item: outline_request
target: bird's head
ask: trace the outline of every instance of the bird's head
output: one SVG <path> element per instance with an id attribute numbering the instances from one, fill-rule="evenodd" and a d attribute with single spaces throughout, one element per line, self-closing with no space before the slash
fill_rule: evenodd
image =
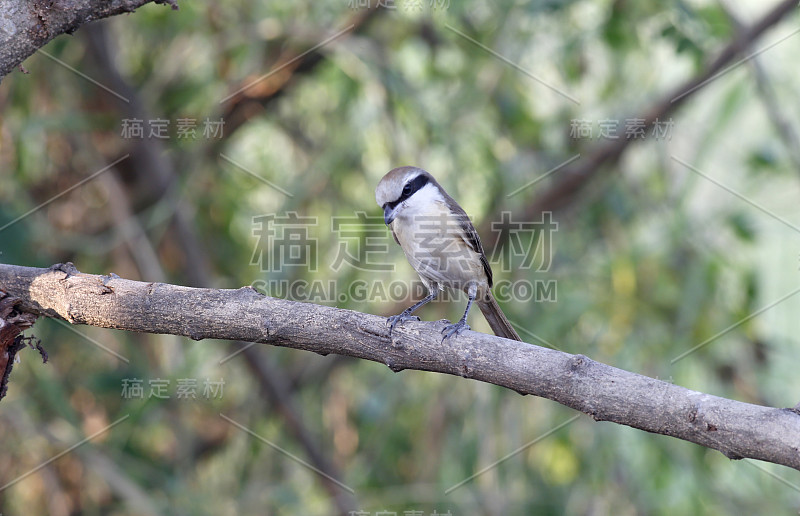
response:
<path id="1" fill-rule="evenodd" d="M 384 210 L 384 220 L 387 225 L 391 224 L 394 219 L 410 207 L 423 204 L 441 196 L 439 186 L 433 176 L 424 170 L 413 166 L 406 166 L 392 169 L 380 181 L 375 192 L 377 204 Z"/>

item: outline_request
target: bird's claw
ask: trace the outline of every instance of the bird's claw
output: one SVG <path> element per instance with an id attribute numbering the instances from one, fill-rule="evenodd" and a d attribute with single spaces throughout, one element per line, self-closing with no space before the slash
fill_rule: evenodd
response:
<path id="1" fill-rule="evenodd" d="M 405 312 L 404 312 L 397 315 L 392 316 L 388 317 L 387 322 L 390 328 L 389 331 L 389 335 L 391 336 L 394 328 L 396 325 L 409 320 L 414 320 L 418 321 L 421 319 L 418 317 Z"/>
<path id="2" fill-rule="evenodd" d="M 445 326 L 442 331 L 444 335 L 441 342 L 443 343 L 445 340 L 455 334 L 456 335 L 460 334 L 462 331 L 469 330 L 470 326 L 462 319 L 456 323 Z"/>

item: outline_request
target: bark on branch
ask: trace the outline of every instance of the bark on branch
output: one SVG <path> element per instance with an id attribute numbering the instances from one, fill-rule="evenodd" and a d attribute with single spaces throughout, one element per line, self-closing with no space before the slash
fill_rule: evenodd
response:
<path id="1" fill-rule="evenodd" d="M 19 300 L 16 308 L 38 316 L 61 318 L 73 323 L 132 331 L 183 335 L 197 340 L 208 338 L 257 342 L 326 354 L 335 353 L 383 363 L 393 370 L 414 369 L 456 375 L 551 399 L 602 421 L 610 421 L 655 433 L 672 436 L 718 450 L 733 459 L 752 458 L 776 463 L 800 470 L 800 414 L 795 410 L 759 406 L 713 396 L 595 362 L 585 356 L 566 353 L 470 331 L 441 343 L 442 322 L 407 322 L 389 338 L 385 318 L 342 309 L 265 297 L 249 287 L 232 290 L 195 288 L 79 273 L 70 263 L 43 269 L 0 264 L 0 289 Z"/>
<path id="2" fill-rule="evenodd" d="M 133 11 L 139 7 L 155 0 L 31 0 L 21 2 L 17 0 L 0 0 L 0 80 L 31 55 L 55 37 L 64 33 L 72 33 L 87 22 Z M 155 3 L 168 4 L 177 10 L 177 0 L 156 0 Z"/>

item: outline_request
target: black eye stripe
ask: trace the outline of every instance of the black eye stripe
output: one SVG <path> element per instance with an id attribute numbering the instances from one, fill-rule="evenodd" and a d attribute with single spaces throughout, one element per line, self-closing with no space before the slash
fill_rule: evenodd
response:
<path id="1" fill-rule="evenodd" d="M 418 176 L 404 186 L 401 196 L 395 201 L 387 203 L 390 208 L 394 209 L 397 205 L 411 197 L 414 193 L 423 187 L 429 182 L 428 177 L 423 174 Z"/>
<path id="2" fill-rule="evenodd" d="M 408 183 L 411 187 L 408 195 L 409 197 L 429 183 L 429 179 L 428 176 L 423 174 L 418 176 L 413 180 L 409 183 Z"/>
<path id="3" fill-rule="evenodd" d="M 427 175 L 421 174 L 405 185 L 400 198 L 395 201 L 386 204 L 392 209 L 400 203 L 406 200 L 419 190 L 429 183 L 429 179 Z"/>

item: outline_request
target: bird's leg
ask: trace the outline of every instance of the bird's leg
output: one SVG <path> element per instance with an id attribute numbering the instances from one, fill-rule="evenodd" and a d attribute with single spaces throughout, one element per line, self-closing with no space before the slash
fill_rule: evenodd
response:
<path id="1" fill-rule="evenodd" d="M 396 325 L 407 320 L 420 320 L 419 317 L 412 315 L 412 313 L 424 305 L 435 299 L 438 294 L 438 288 L 435 287 L 430 290 L 430 294 L 422 300 L 416 303 L 402 312 L 400 314 L 388 317 L 388 322 L 390 326 L 389 336 L 391 336 L 393 330 Z"/>
<path id="2" fill-rule="evenodd" d="M 467 323 L 467 317 L 472 304 L 476 298 L 476 292 L 471 288 L 469 292 L 469 299 L 464 313 L 461 319 L 457 322 L 446 326 L 442 331 L 444 335 L 442 342 L 454 334 L 457 335 L 465 330 L 469 330 L 471 328 Z"/>

